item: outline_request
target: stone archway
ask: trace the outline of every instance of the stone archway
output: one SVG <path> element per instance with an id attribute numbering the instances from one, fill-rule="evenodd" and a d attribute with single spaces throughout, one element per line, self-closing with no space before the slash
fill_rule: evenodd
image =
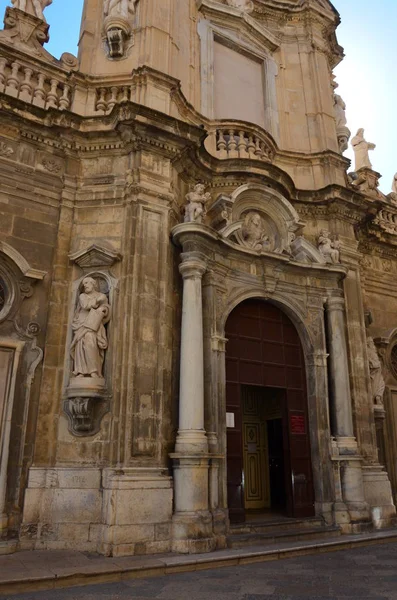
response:
<path id="1" fill-rule="evenodd" d="M 244 520 L 246 510 L 278 508 L 290 516 L 301 517 L 314 515 L 314 496 L 309 433 L 305 360 L 302 345 L 296 328 L 285 312 L 273 304 L 260 299 L 248 299 L 236 306 L 227 319 L 225 333 L 227 340 L 226 353 L 227 480 L 229 517 L 234 522 Z"/>

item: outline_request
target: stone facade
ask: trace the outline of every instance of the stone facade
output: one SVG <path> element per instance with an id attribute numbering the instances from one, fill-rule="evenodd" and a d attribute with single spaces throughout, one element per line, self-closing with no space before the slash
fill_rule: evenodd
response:
<path id="1" fill-rule="evenodd" d="M 342 156 L 349 136 L 342 99 L 334 94 L 332 70 L 344 55 L 334 36 L 340 18 L 328 0 L 193 0 L 85 1 L 78 58 L 65 52 L 58 61 L 44 49 L 49 27 L 29 1 L 7 8 L 0 40 L 0 529 L 3 549 L 76 548 L 111 555 L 209 551 L 224 547 L 229 529 L 227 485 L 225 329 L 228 316 L 244 299 L 257 298 L 280 308 L 296 328 L 304 351 L 315 514 L 346 532 L 390 526 L 394 518 L 397 495 L 397 211 L 392 194 L 386 198 L 378 189 L 379 175 L 361 153 L 357 171 L 347 174 L 350 162 Z M 375 377 L 384 381 L 382 393 L 373 391 Z"/>

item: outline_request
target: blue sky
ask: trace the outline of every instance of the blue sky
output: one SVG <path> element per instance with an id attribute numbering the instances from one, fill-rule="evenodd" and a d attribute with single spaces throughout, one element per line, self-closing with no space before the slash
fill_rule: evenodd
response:
<path id="1" fill-rule="evenodd" d="M 338 92 L 347 104 L 348 125 L 354 135 L 359 127 L 364 127 L 366 139 L 376 144 L 377 148 L 371 155 L 372 167 L 383 175 L 380 186 L 385 193 L 391 191 L 392 178 L 397 169 L 397 150 L 394 143 L 397 132 L 397 76 L 396 72 L 397 52 L 397 0 L 334 0 L 334 5 L 341 15 L 342 23 L 338 29 L 338 41 L 345 48 L 346 59 L 334 70 L 339 84 Z M 46 17 L 51 26 L 50 33 L 51 39 L 46 48 L 57 57 L 66 51 L 76 54 L 83 0 L 53 0 L 53 4 L 46 9 Z M 0 14 L 4 13 L 5 7 L 11 3 L 7 0 L 0 0 Z M 352 159 L 352 153 L 349 149 L 345 155 Z"/>

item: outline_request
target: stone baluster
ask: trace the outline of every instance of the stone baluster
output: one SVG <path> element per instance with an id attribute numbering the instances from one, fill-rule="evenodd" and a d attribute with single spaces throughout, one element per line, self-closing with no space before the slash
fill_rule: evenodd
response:
<path id="1" fill-rule="evenodd" d="M 247 156 L 247 144 L 244 131 L 240 130 L 239 132 L 238 145 L 238 150 L 239 158 L 246 158 Z"/>
<path id="2" fill-rule="evenodd" d="M 105 112 L 106 110 L 106 105 L 107 107 L 105 96 L 106 98 L 106 88 L 103 87 L 99 89 L 99 96 L 95 107 L 97 111 L 101 111 Z"/>
<path id="3" fill-rule="evenodd" d="M 208 451 L 208 443 L 204 428 L 204 365 L 203 342 L 202 291 L 202 277 L 206 269 L 206 264 L 201 254 L 193 252 L 181 257 L 184 259 L 179 268 L 181 274 L 183 278 L 183 298 L 181 344 L 179 416 L 179 428 L 176 441 L 175 452 L 189 454 L 204 453 Z"/>
<path id="4" fill-rule="evenodd" d="M 248 138 L 247 151 L 249 155 L 250 159 L 251 157 L 253 158 L 255 154 L 255 144 L 253 140 L 253 136 L 251 133 Z"/>
<path id="5" fill-rule="evenodd" d="M 237 145 L 235 137 L 235 132 L 232 128 L 228 131 L 229 135 L 228 147 L 227 147 L 229 158 L 232 158 L 237 157 Z"/>
<path id="6" fill-rule="evenodd" d="M 217 150 L 220 154 L 219 158 L 226 158 L 227 156 L 227 149 L 226 151 L 227 146 L 226 141 L 224 137 L 223 130 L 219 128 L 218 132 Z"/>
<path id="7" fill-rule="evenodd" d="M 18 75 L 20 64 L 16 61 L 11 64 L 11 73 L 8 78 L 7 82 L 6 93 L 11 96 L 18 97 L 19 91 L 19 79 Z"/>
<path id="8" fill-rule="evenodd" d="M 129 99 L 129 87 L 127 86 L 123 86 L 122 89 L 122 95 L 120 101 L 121 102 L 127 102 Z"/>
<path id="9" fill-rule="evenodd" d="M 346 520 L 347 510 L 351 521 L 367 520 L 369 516 L 368 507 L 364 499 L 364 491 L 362 467 L 356 439 L 354 435 L 347 346 L 345 323 L 345 302 L 341 295 L 329 296 L 326 304 L 327 316 L 327 330 L 329 361 L 329 385 L 331 393 L 331 417 L 333 433 L 336 439 L 343 497 L 343 503 L 337 503 L 335 510 L 337 522 L 343 524 Z"/>
<path id="10" fill-rule="evenodd" d="M 0 92 L 3 92 L 5 88 L 6 80 L 6 75 L 7 59 L 1 56 L 0 61 Z"/>
<path id="11" fill-rule="evenodd" d="M 56 79 L 52 78 L 50 81 L 50 90 L 47 95 L 47 99 L 46 108 L 54 107 L 57 108 L 58 104 L 58 97 L 57 92 L 58 82 Z"/>
<path id="12" fill-rule="evenodd" d="M 261 146 L 260 140 L 256 135 L 255 138 L 255 152 L 254 150 L 255 156 L 259 159 L 261 159 L 263 154 L 263 152 Z"/>
<path id="13" fill-rule="evenodd" d="M 43 73 L 39 73 L 38 76 L 38 83 L 36 88 L 34 92 L 33 100 L 33 104 L 40 107 L 44 107 L 45 105 L 45 95 L 46 97 L 45 88 L 45 76 Z"/>
<path id="14" fill-rule="evenodd" d="M 107 111 L 110 112 L 112 111 L 113 107 L 117 104 L 118 88 L 117 86 L 113 86 L 109 89 L 111 89 L 111 96 L 107 104 Z"/>
<path id="15" fill-rule="evenodd" d="M 64 84 L 63 91 L 62 95 L 59 100 L 59 109 L 61 110 L 65 110 L 69 108 L 70 106 L 70 100 L 69 96 L 70 90 L 70 86 L 66 84 Z"/>
<path id="16" fill-rule="evenodd" d="M 33 74 L 33 70 L 28 67 L 24 67 L 24 79 L 20 87 L 20 92 L 19 97 L 23 100 L 30 103 L 32 100 L 33 86 L 31 80 Z"/>

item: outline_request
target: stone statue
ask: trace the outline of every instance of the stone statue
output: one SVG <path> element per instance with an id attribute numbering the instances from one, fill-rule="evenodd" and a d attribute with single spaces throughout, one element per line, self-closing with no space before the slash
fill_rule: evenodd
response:
<path id="1" fill-rule="evenodd" d="M 11 0 L 14 7 L 18 9 L 34 16 L 44 21 L 45 19 L 43 12 L 46 7 L 52 4 L 52 0 Z"/>
<path id="2" fill-rule="evenodd" d="M 185 207 L 185 213 L 184 222 L 193 222 L 202 223 L 204 217 L 206 213 L 206 203 L 211 197 L 210 193 L 205 193 L 205 187 L 202 183 L 195 184 L 194 190 L 186 195 L 186 199 L 187 203 Z"/>
<path id="3" fill-rule="evenodd" d="M 232 7 L 240 9 L 241 11 L 248 12 L 252 12 L 252 11 L 254 7 L 252 0 L 226 0 L 227 4 Z"/>
<path id="4" fill-rule="evenodd" d="M 259 213 L 255 212 L 250 212 L 246 214 L 241 230 L 242 238 L 247 246 L 257 251 L 270 250 L 271 244 L 269 236 L 265 234 L 263 221 Z"/>
<path id="5" fill-rule="evenodd" d="M 355 155 L 355 171 L 357 172 L 359 169 L 364 168 L 372 169 L 372 165 L 369 158 L 369 151 L 375 149 L 376 145 L 372 143 L 367 142 L 364 138 L 364 129 L 360 128 L 357 132 L 356 136 L 352 138 L 351 142 Z"/>
<path id="6" fill-rule="evenodd" d="M 393 179 L 392 186 L 392 193 L 396 194 L 397 197 L 397 172 L 396 172 Z"/>
<path id="7" fill-rule="evenodd" d="M 108 17 L 122 17 L 128 19 L 130 15 L 135 13 L 135 6 L 138 0 L 104 0 L 104 15 Z"/>
<path id="8" fill-rule="evenodd" d="M 78 378 L 87 377 L 92 377 L 103 378 L 102 369 L 104 357 L 104 353 L 108 346 L 107 338 L 104 324 L 109 320 L 110 312 L 107 296 L 99 291 L 98 283 L 93 277 L 84 277 L 82 284 L 84 292 L 79 295 L 78 306 L 75 312 L 72 324 L 74 335 L 71 345 L 71 355 L 73 359 L 73 375 Z"/>
<path id="9" fill-rule="evenodd" d="M 320 233 L 318 240 L 318 249 L 322 255 L 326 258 L 327 262 L 331 263 L 336 264 L 340 262 L 340 242 L 336 239 L 332 240 L 329 230 L 322 229 Z"/>
<path id="10" fill-rule="evenodd" d="M 372 396 L 375 405 L 383 405 L 383 396 L 385 388 L 385 382 L 382 373 L 382 367 L 374 341 L 372 337 L 367 337 L 367 353 L 368 357 L 371 381 Z"/>
<path id="11" fill-rule="evenodd" d="M 345 112 L 346 108 L 346 105 L 341 96 L 337 94 L 334 94 L 334 108 L 336 123 L 337 131 L 347 126 L 347 121 Z"/>

